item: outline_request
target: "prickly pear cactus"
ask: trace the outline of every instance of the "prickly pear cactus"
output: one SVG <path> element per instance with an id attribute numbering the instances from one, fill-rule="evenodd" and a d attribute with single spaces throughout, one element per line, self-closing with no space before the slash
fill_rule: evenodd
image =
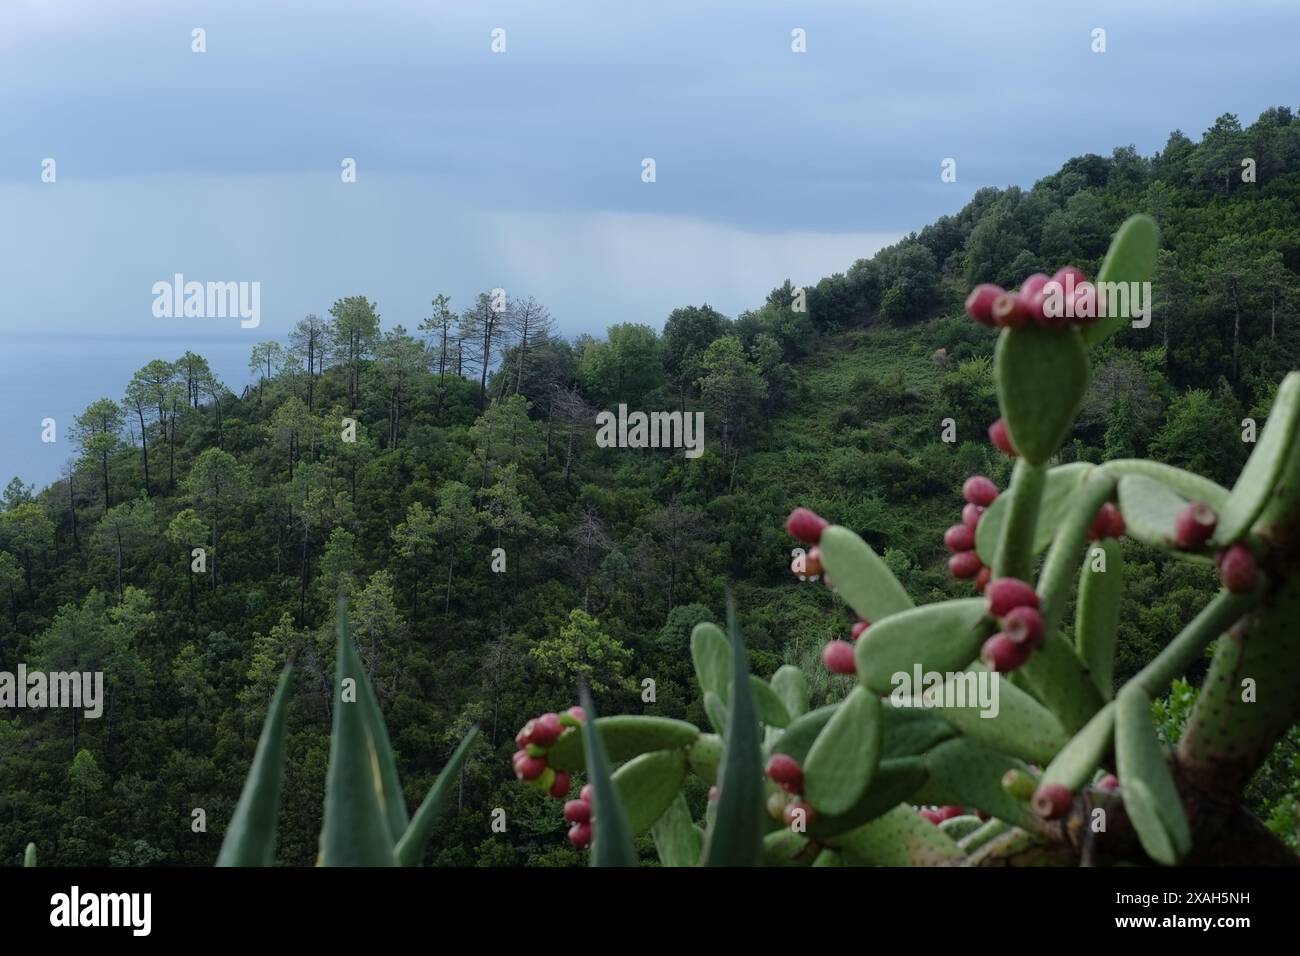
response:
<path id="1" fill-rule="evenodd" d="M 822 658 L 832 673 L 856 675 L 857 686 L 839 703 L 811 710 L 805 674 L 785 665 L 767 682 L 748 674 L 743 640 L 730 609 L 727 630 L 703 623 L 692 634 L 691 653 L 712 733 L 679 721 L 637 716 L 597 717 L 589 699 L 566 715 L 545 714 L 519 731 L 515 775 L 563 800 L 571 773 L 584 771 L 591 782 L 563 808 L 575 846 L 591 846 L 592 865 L 635 865 L 631 837 L 649 832 L 663 865 L 1026 865 L 1088 863 L 1289 863 L 1297 858 L 1241 808 L 1241 789 L 1300 710 L 1300 464 L 1300 372 L 1286 377 L 1255 449 L 1233 488 L 1145 459 L 1052 465 L 1089 385 L 1088 349 L 1131 321 L 1129 284 L 1150 281 L 1159 240 L 1153 220 L 1135 215 L 1118 231 L 1095 284 L 1073 267 L 1028 279 L 1016 292 L 980 285 L 965 304 L 973 319 L 998 330 L 995 375 L 1002 417 L 988 428 L 992 443 L 1016 460 L 1010 487 L 1001 491 L 982 475 L 965 482 L 961 518 L 945 535 L 953 575 L 970 581 L 975 596 L 917 607 L 884 563 L 856 533 L 800 507 L 787 520 L 789 534 L 810 548 L 801 574 L 831 587 L 859 619 L 847 638 L 827 645 Z M 1112 680 L 1127 537 L 1193 562 L 1217 563 L 1222 586 L 1190 624 L 1117 693 Z M 1156 735 L 1150 703 L 1214 644 L 1213 662 L 1181 741 L 1168 753 Z M 698 824 L 681 791 L 689 772 L 714 785 Z"/>

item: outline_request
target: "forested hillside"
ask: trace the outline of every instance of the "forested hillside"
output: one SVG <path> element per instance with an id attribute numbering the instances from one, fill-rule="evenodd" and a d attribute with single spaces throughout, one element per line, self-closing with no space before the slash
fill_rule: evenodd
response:
<path id="1" fill-rule="evenodd" d="M 1281 375 L 1300 366 L 1300 118 L 1279 107 L 1245 128 L 1225 115 L 1197 142 L 1176 131 L 1153 158 L 1127 148 L 1073 159 L 1029 189 L 983 189 L 960 211 L 802 291 L 787 281 L 755 309 L 730 318 L 705 305 L 682 306 L 655 327 L 614 323 L 603 338 L 563 339 L 548 309 L 517 289 L 459 304 L 437 295 L 429 316 L 387 316 L 366 289 L 298 322 L 288 341 L 250 342 L 250 386 L 221 384 L 200 355 L 145 356 L 122 394 L 93 402 L 70 430 L 72 466 L 63 480 L 39 492 L 15 478 L 4 491 L 0 525 L 0 669 L 103 670 L 107 700 L 97 721 L 68 710 L 6 711 L 0 719 L 0 863 L 16 864 L 31 840 L 50 864 L 212 864 L 248 767 L 269 699 L 286 659 L 298 661 L 279 859 L 300 866 L 316 859 L 332 700 L 334 595 L 347 593 L 360 652 L 381 700 L 412 807 L 472 722 L 484 729 L 427 859 L 451 865 L 576 865 L 555 801 L 512 783 L 513 732 L 530 716 L 576 704 L 576 681 L 585 677 L 605 713 L 645 712 L 705 721 L 691 689 L 688 637 L 695 622 L 719 618 L 728 585 L 735 592 L 754 672 L 767 676 L 784 661 L 812 661 L 853 619 L 826 588 L 794 579 L 783 517 L 800 503 L 860 532 L 919 601 L 970 593 L 948 576 L 942 532 L 957 519 L 962 478 L 981 472 L 1003 485 L 1011 467 L 984 436 L 998 409 L 989 369 L 995 336 L 961 313 L 966 292 L 980 281 L 1007 285 L 1070 262 L 1094 274 L 1114 230 L 1133 211 L 1150 212 L 1163 229 L 1151 326 L 1127 329 L 1092 356 L 1096 374 L 1065 459 L 1149 456 L 1230 484 L 1250 450 L 1248 418 L 1262 425 Z M 1125 542 L 1129 565 L 1117 682 L 1129 676 L 1194 615 L 1215 572 Z M 617 408 L 705 412 L 705 454 L 597 446 L 596 413 Z M 1297 841 L 1295 732 L 1254 783 L 1253 806 L 1293 846 Z M 1176 728 L 1201 673 L 1160 706 Z M 814 695 L 841 695 L 846 678 L 825 678 Z M 505 833 L 490 828 L 495 807 L 506 809 Z M 206 833 L 192 827 L 196 808 L 206 812 Z"/>

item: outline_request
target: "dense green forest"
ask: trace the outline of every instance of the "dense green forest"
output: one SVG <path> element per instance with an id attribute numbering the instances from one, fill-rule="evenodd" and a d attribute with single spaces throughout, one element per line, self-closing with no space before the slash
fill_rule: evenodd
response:
<path id="1" fill-rule="evenodd" d="M 147 360 L 119 396 L 94 401 L 69 432 L 77 454 L 64 479 L 39 492 L 14 478 L 0 509 L 0 669 L 103 670 L 107 697 L 99 720 L 68 710 L 8 711 L 0 722 L 0 861 L 15 865 L 33 840 L 46 864 L 212 864 L 245 776 L 269 699 L 286 659 L 298 662 L 279 856 L 288 865 L 314 862 L 328 752 L 336 593 L 347 593 L 358 646 L 386 716 L 412 807 L 472 723 L 483 729 L 426 859 L 442 865 L 577 865 L 557 803 L 513 782 L 514 731 L 531 715 L 572 706 L 583 677 L 606 713 L 641 712 L 705 721 L 693 689 L 687 637 L 697 621 L 719 619 L 728 586 L 735 594 L 754 672 L 766 676 L 787 660 L 822 674 L 814 697 L 838 697 L 850 683 L 814 667 L 825 640 L 846 634 L 853 617 L 826 588 L 794 579 L 783 517 L 801 503 L 861 533 L 919 602 L 970 593 L 948 575 L 942 536 L 961 508 L 961 480 L 979 472 L 1004 485 L 1011 465 L 984 437 L 999 411 L 989 370 L 995 335 L 966 318 L 961 302 L 977 282 L 1007 285 L 1071 262 L 1093 275 L 1117 226 L 1133 211 L 1150 212 L 1163 230 L 1150 327 L 1127 329 L 1093 355 L 1095 377 L 1063 461 L 1146 455 L 1230 484 L 1250 451 L 1248 418 L 1262 425 L 1281 375 L 1300 366 L 1300 116 L 1278 107 L 1245 128 L 1226 114 L 1196 142 L 1178 131 L 1149 159 L 1130 147 L 1072 159 L 1029 189 L 981 189 L 962 210 L 803 290 L 786 281 L 758 307 L 730 319 L 707 305 L 676 308 L 662 325 L 612 324 L 603 338 L 563 338 L 544 304 L 492 290 L 458 311 L 440 294 L 416 329 L 380 319 L 380 305 L 359 294 L 298 322 L 288 341 L 252 345 L 249 386 L 236 395 L 197 354 Z M 1125 541 L 1129 572 L 1115 681 L 1126 680 L 1196 613 L 1216 574 Z M 705 452 L 598 447 L 595 414 L 618 407 L 705 412 Z M 1276 833 L 1296 846 L 1300 739 L 1293 730 L 1252 784 L 1250 803 Z M 1196 671 L 1157 707 L 1172 738 L 1196 691 Z M 505 832 L 490 828 L 496 807 L 507 811 Z"/>

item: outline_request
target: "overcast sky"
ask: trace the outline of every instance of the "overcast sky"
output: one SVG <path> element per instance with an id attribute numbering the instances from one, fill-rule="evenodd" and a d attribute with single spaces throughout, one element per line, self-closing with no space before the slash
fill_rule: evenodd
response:
<path id="1" fill-rule="evenodd" d="M 417 325 L 438 291 L 464 307 L 476 291 L 499 286 L 543 301 L 569 335 L 631 320 L 659 326 L 673 306 L 707 301 L 730 315 L 757 304 L 780 281 L 813 282 L 961 205 L 982 185 L 1030 184 L 1074 155 L 1131 143 L 1149 154 L 1177 127 L 1196 137 L 1223 111 L 1249 122 L 1270 105 L 1295 102 L 1300 5 L 1293 2 L 945 2 L 857 0 L 450 1 L 4 0 L 0 7 L 0 366 L 12 393 L 19 370 L 5 367 L 4 342 L 53 336 L 54 348 L 93 353 L 96 341 L 141 341 L 138 368 L 151 338 L 218 339 L 232 354 L 349 294 L 371 296 L 387 324 Z M 240 329 L 236 321 L 154 318 L 151 285 L 179 273 L 193 280 L 261 282 L 262 328 Z M 357 183 L 340 181 L 342 159 L 356 159 Z M 940 182 L 941 162 L 957 160 L 957 182 Z M 99 390 L 117 396 L 125 383 L 116 370 Z M 193 29 L 205 29 L 207 53 L 191 52 Z M 790 50 L 795 28 L 806 31 L 806 54 Z M 57 182 L 40 182 L 45 159 L 55 159 Z M 1097 27 L 1106 30 L 1106 53 L 1091 52 Z M 656 160 L 656 182 L 641 181 L 646 157 Z M 491 52 L 496 28 L 505 30 L 505 53 Z"/>

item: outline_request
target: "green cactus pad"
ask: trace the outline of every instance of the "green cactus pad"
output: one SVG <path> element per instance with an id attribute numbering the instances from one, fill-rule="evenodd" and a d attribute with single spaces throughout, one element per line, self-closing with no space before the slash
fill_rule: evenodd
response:
<path id="1" fill-rule="evenodd" d="M 1175 541 L 1175 524 L 1178 515 L 1188 501 L 1155 479 L 1136 474 L 1122 476 L 1118 483 L 1119 506 L 1126 524 L 1126 533 L 1134 539 L 1150 546 L 1160 548 L 1172 548 Z"/>
<path id="2" fill-rule="evenodd" d="M 843 526 L 833 525 L 823 531 L 818 545 L 823 567 L 833 581 L 836 591 L 856 614 L 874 623 L 873 628 L 886 617 L 911 609 L 914 605 L 906 591 L 880 557 L 856 534 Z"/>
<path id="3" fill-rule="evenodd" d="M 702 692 L 713 692 L 725 703 L 729 700 L 730 688 L 731 648 L 726 637 L 717 625 L 705 622 L 696 625 L 691 636 L 691 654 L 698 682 Z"/>
<path id="4" fill-rule="evenodd" d="M 1123 802 L 1143 847 L 1151 858 L 1165 865 L 1175 865 L 1191 850 L 1191 835 L 1177 786 L 1170 770 L 1168 759 L 1160 743 L 1153 723 L 1150 698 L 1138 688 L 1128 684 L 1117 694 L 1115 740 L 1117 767 Z"/>
<path id="5" fill-rule="evenodd" d="M 790 718 L 795 719 L 806 713 L 810 705 L 809 689 L 803 672 L 797 667 L 787 664 L 779 668 L 770 679 L 771 686 L 781 700 Z"/>
<path id="6" fill-rule="evenodd" d="M 1115 718 L 1115 704 L 1111 702 L 1102 707 L 1086 725 L 1078 732 L 1047 767 L 1042 776 L 1041 783 L 1059 783 L 1074 791 L 1092 779 L 1094 772 L 1103 762 L 1111 749 Z"/>
<path id="7" fill-rule="evenodd" d="M 703 697 L 703 704 L 705 712 L 713 729 L 719 734 L 725 736 L 727 725 L 727 716 L 726 705 L 720 696 L 712 691 L 705 691 Z"/>
<path id="8" fill-rule="evenodd" d="M 959 841 L 982 827 L 985 823 L 976 815 L 963 815 L 943 820 L 939 825 L 940 831 L 955 841 Z"/>
<path id="9" fill-rule="evenodd" d="M 1065 640 L 1058 632 L 1049 630 L 1045 634 L 1044 641 L 1024 666 L 1015 674 L 1024 682 L 1023 686 L 1051 710 L 1068 733 L 1074 733 L 1084 726 L 1101 707 L 1103 702 L 1073 644 Z"/>
<path id="10" fill-rule="evenodd" d="M 1049 546 L 1058 527 L 1070 510 L 1074 497 L 1086 475 L 1094 466 L 1084 462 L 1075 462 L 1050 469 L 1047 473 L 1033 543 L 1033 554 L 1040 554 Z M 1002 494 L 982 513 L 976 532 L 976 550 L 984 564 L 991 567 L 995 563 L 1003 525 L 1011 499 L 1009 495 Z"/>
<path id="11" fill-rule="evenodd" d="M 1012 756 L 1046 765 L 1070 739 L 1056 717 L 1031 696 L 1000 675 L 992 678 L 997 681 L 998 710 L 995 716 L 987 716 L 968 695 L 968 705 L 948 707 L 941 704 L 934 707 L 952 726 L 967 737 L 981 742 Z M 944 700 L 960 699 L 946 690 L 962 678 L 952 675 L 945 684 Z M 976 679 L 987 670 L 978 663 L 965 672 Z"/>
<path id="12" fill-rule="evenodd" d="M 784 728 L 791 722 L 791 716 L 781 698 L 769 683 L 754 675 L 750 675 L 751 688 L 760 721 L 770 727 Z"/>
<path id="13" fill-rule="evenodd" d="M 666 867 L 687 867 L 699 865 L 702 843 L 701 834 L 694 824 L 684 796 L 679 792 L 665 811 L 652 826 L 650 832 L 655 844 L 660 863 Z"/>
<path id="14" fill-rule="evenodd" d="M 763 840 L 763 865 L 771 867 L 800 867 L 810 865 L 818 851 L 806 838 L 789 827 L 783 827 L 766 835 Z"/>
<path id="15" fill-rule="evenodd" d="M 686 753 L 678 749 L 643 754 L 623 764 L 613 775 L 613 781 L 621 799 L 631 833 L 635 836 L 648 832 L 678 796 L 687 772 Z"/>
<path id="16" fill-rule="evenodd" d="M 1078 652 L 1090 674 L 1099 694 L 1108 701 L 1113 695 L 1113 665 L 1123 591 L 1123 552 L 1118 540 L 1108 539 L 1094 545 L 1103 549 L 1105 571 L 1094 571 L 1091 554 L 1085 557 L 1080 574 L 1078 603 L 1076 609 L 1075 639 Z"/>
<path id="17" fill-rule="evenodd" d="M 722 738 L 716 734 L 702 733 L 686 750 L 687 759 L 692 770 L 702 779 L 711 785 L 716 783 L 717 770 L 720 764 L 724 750 Z"/>
<path id="18" fill-rule="evenodd" d="M 881 761 L 869 787 L 852 807 L 840 815 L 820 815 L 808 829 L 808 836 L 820 840 L 849 832 L 884 814 L 900 803 L 914 798 L 914 794 L 926 783 L 928 776 L 923 757 L 911 756 Z"/>
<path id="19" fill-rule="evenodd" d="M 828 848 L 821 851 L 816 857 L 811 865 L 814 867 L 839 867 L 843 866 L 840 854 L 836 851 Z"/>
<path id="20" fill-rule="evenodd" d="M 891 699 L 883 702 L 882 710 L 883 728 L 881 757 L 882 761 L 924 753 L 937 744 L 954 736 L 957 732 L 952 725 L 932 709 L 897 705 L 890 695 Z"/>
<path id="21" fill-rule="evenodd" d="M 1219 547 L 1234 542 L 1248 530 L 1269 502 L 1300 428 L 1300 374 L 1293 372 L 1286 376 L 1279 387 L 1270 414 L 1250 457 L 1240 473 L 1227 501 L 1221 509 L 1213 541 Z"/>
<path id="22" fill-rule="evenodd" d="M 954 841 L 933 824 L 921 817 L 912 806 L 900 804 L 878 818 L 850 832 L 827 840 L 827 844 L 840 851 L 846 865 L 885 866 L 918 866 L 954 864 L 964 859 L 964 854 Z"/>
<path id="23" fill-rule="evenodd" d="M 931 778 L 945 792 L 952 794 L 957 798 L 954 802 L 967 807 L 973 806 L 1005 821 L 1017 825 L 1032 824 L 1034 817 L 1027 807 L 1007 794 L 1000 784 L 1007 771 L 1014 769 L 1029 774 L 1029 768 L 1024 763 L 968 738 L 957 738 L 939 745 L 927 754 L 925 761 Z"/>
<path id="24" fill-rule="evenodd" d="M 1220 511 L 1230 495 L 1229 490 L 1204 477 L 1163 463 L 1142 459 L 1114 459 L 1098 467 L 1100 472 L 1117 478 L 1132 474 L 1144 476 L 1157 481 L 1187 500 L 1203 502 Z"/>
<path id="25" fill-rule="evenodd" d="M 856 644 L 855 658 L 859 679 L 864 686 L 878 694 L 889 694 L 896 686 L 894 676 L 900 674 L 911 675 L 915 664 L 920 664 L 923 671 L 950 672 L 960 670 L 977 657 L 985 635 L 980 626 L 986 616 L 987 604 L 983 597 L 934 603 L 895 614 L 869 628 Z"/>
<path id="26" fill-rule="evenodd" d="M 1155 268 L 1159 246 L 1159 231 L 1153 219 L 1143 213 L 1128 218 L 1115 234 L 1097 277 L 1096 282 L 1146 282 L 1151 280 Z M 1082 338 L 1086 346 L 1095 345 L 1127 325 L 1132 321 L 1132 315 L 1119 315 L 1086 325 L 1082 330 Z"/>
<path id="27" fill-rule="evenodd" d="M 597 723 L 610 760 L 617 763 L 648 752 L 689 747 L 699 739 L 700 731 L 693 725 L 684 721 L 654 716 L 623 715 L 600 718 Z M 569 730 L 560 737 L 548 754 L 548 764 L 556 770 L 571 771 L 583 770 L 585 766 L 583 743 L 586 727 Z"/>
<path id="28" fill-rule="evenodd" d="M 1021 458 L 1032 465 L 1044 466 L 1056 452 L 1069 433 L 1088 383 L 1089 367 L 1083 342 L 1076 328 L 1052 329 L 1027 326 L 1002 329 L 995 352 L 995 375 L 1001 412 L 1012 442 Z"/>
<path id="29" fill-rule="evenodd" d="M 787 754 L 802 765 L 816 739 L 840 706 L 839 704 L 831 704 L 809 712 L 791 722 L 771 748 L 771 752 Z"/>
<path id="30" fill-rule="evenodd" d="M 882 723 L 880 699 L 859 686 L 855 688 L 840 705 L 815 740 L 803 765 L 804 796 L 818 812 L 833 815 L 844 813 L 856 803 L 871 783 L 880 756 Z"/>

